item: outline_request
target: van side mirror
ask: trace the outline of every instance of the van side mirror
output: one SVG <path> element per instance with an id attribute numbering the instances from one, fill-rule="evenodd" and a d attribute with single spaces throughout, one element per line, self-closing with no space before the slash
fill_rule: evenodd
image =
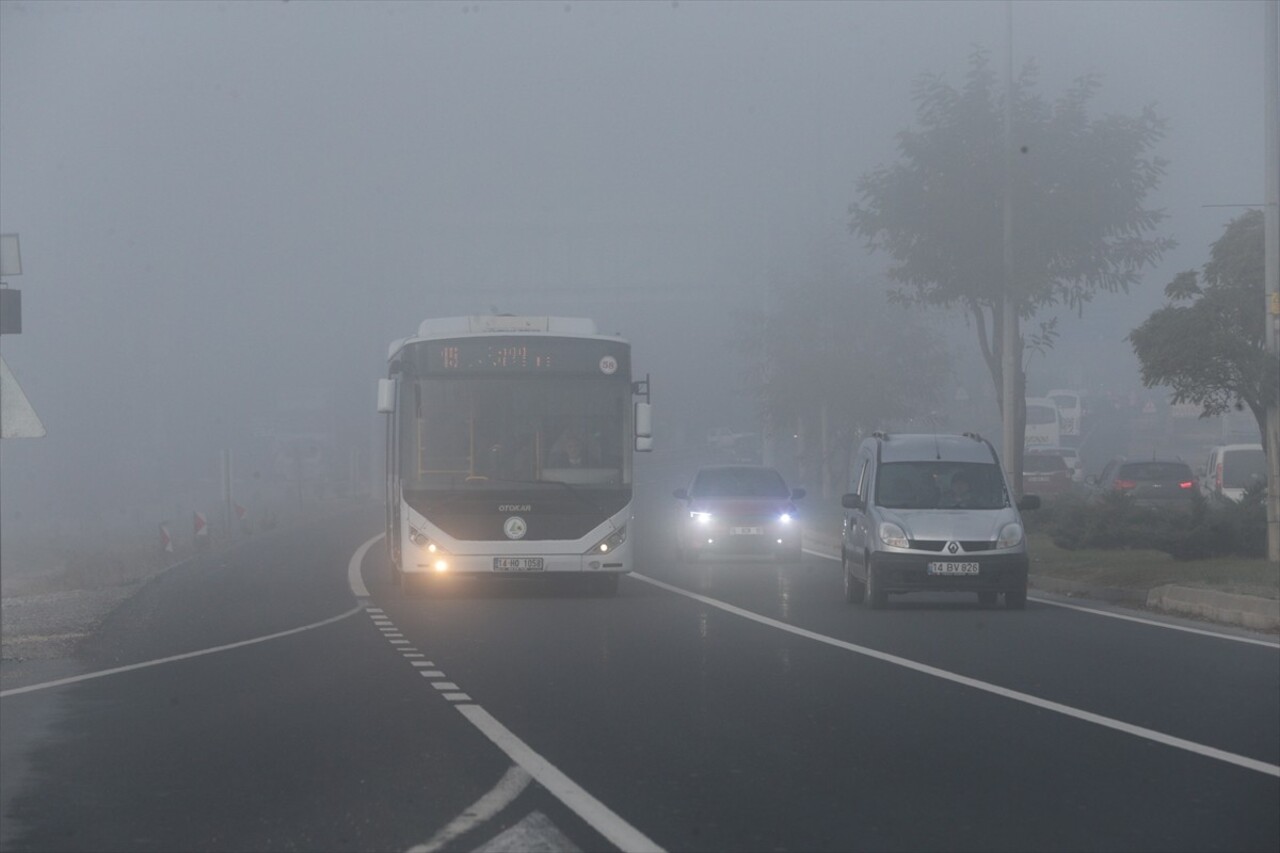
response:
<path id="1" fill-rule="evenodd" d="M 674 497 L 680 500 L 688 500 L 688 494 L 687 489 L 683 488 L 679 488 L 674 491 L 673 494 Z"/>
<path id="2" fill-rule="evenodd" d="M 1032 494 L 1026 494 L 1018 501 L 1017 508 L 1020 510 L 1035 510 L 1041 508 L 1041 500 L 1040 496 Z"/>
<path id="3" fill-rule="evenodd" d="M 803 488 L 793 488 L 791 491 L 791 495 L 793 499 L 800 499 L 804 498 L 806 494 L 806 490 Z"/>
<path id="4" fill-rule="evenodd" d="M 841 502 L 843 508 L 850 509 L 861 510 L 866 507 L 861 497 L 855 493 L 842 495 Z"/>

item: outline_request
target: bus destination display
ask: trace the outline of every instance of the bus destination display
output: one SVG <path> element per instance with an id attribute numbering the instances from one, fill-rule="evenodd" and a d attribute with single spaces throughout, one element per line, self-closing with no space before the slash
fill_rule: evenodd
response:
<path id="1" fill-rule="evenodd" d="M 629 376 L 628 348 L 625 344 L 608 341 L 560 339 L 531 340 L 527 337 L 518 338 L 489 337 L 485 338 L 424 341 L 414 345 L 416 367 L 419 374 L 462 373 L 566 373 Z"/>

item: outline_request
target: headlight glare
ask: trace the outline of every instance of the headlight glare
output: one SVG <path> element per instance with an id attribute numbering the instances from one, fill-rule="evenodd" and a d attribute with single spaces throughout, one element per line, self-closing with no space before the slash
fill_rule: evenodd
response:
<path id="1" fill-rule="evenodd" d="M 700 524 L 708 524 L 712 519 L 711 513 L 699 511 L 690 511 L 690 518 Z"/>

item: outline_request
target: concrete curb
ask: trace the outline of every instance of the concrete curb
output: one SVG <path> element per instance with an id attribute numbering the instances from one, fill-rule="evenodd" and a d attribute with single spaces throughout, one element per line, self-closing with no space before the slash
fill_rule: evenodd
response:
<path id="1" fill-rule="evenodd" d="M 1240 625 L 1254 630 L 1269 631 L 1280 631 L 1280 600 L 1177 585 L 1167 585 L 1154 588 L 1147 593 L 1145 605 L 1149 608 L 1199 617 L 1222 623 Z"/>

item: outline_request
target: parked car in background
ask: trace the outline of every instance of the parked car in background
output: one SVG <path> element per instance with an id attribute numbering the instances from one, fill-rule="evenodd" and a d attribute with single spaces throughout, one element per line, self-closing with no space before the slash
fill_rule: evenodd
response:
<path id="1" fill-rule="evenodd" d="M 1037 451 L 1026 453 L 1023 461 L 1022 490 L 1024 494 L 1035 494 L 1045 497 L 1054 497 L 1069 494 L 1073 489 L 1072 469 L 1062 454 Z"/>
<path id="2" fill-rule="evenodd" d="M 1039 446 L 1026 448 L 1026 454 L 1044 454 L 1060 456 L 1070 471 L 1070 477 L 1073 483 L 1084 483 L 1085 475 L 1083 461 L 1076 448 L 1055 446 Z"/>
<path id="3" fill-rule="evenodd" d="M 801 557 L 801 534 L 798 510 L 793 501 L 804 497 L 805 489 L 789 489 L 782 477 L 774 468 L 752 465 L 708 465 L 698 469 L 688 487 L 675 490 L 674 496 L 682 502 L 677 538 L 681 559 L 695 560 L 701 555 L 753 553 L 771 554 L 781 561 L 799 561 Z"/>
<path id="4" fill-rule="evenodd" d="M 1213 447 L 1210 451 L 1204 468 L 1201 474 L 1201 490 L 1206 497 L 1239 502 L 1250 487 L 1259 482 L 1265 483 L 1267 478 L 1265 454 L 1261 444 L 1232 444 Z"/>
<path id="5" fill-rule="evenodd" d="M 1028 448 L 1039 446 L 1059 446 L 1061 442 L 1061 429 L 1059 409 L 1052 399 L 1027 397 L 1025 401 L 1026 407 L 1026 418 L 1024 436 L 1024 443 Z"/>
<path id="6" fill-rule="evenodd" d="M 1184 461 L 1174 458 L 1133 460 L 1117 457 L 1109 462 L 1094 483 L 1099 493 L 1118 492 L 1130 495 L 1136 506 L 1151 508 L 1189 509 L 1195 500 L 1197 483 L 1190 466 Z"/>

